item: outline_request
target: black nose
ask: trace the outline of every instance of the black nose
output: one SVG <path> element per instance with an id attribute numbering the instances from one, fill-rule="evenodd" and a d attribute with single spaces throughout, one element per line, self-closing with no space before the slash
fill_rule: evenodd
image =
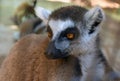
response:
<path id="1" fill-rule="evenodd" d="M 53 45 L 49 45 L 45 52 L 46 57 L 50 59 L 55 59 L 60 58 L 62 54 L 60 50 L 56 49 Z"/>
<path id="2" fill-rule="evenodd" d="M 57 50 L 54 44 L 54 42 L 50 42 L 45 52 L 45 56 L 50 59 L 56 59 L 65 57 L 69 54 L 65 52 L 60 52 L 62 51 L 58 49 Z"/>

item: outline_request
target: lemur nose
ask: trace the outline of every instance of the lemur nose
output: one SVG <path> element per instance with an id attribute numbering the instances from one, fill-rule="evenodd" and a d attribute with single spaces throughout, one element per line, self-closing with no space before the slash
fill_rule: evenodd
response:
<path id="1" fill-rule="evenodd" d="M 62 52 L 59 48 L 58 50 L 55 46 L 55 42 L 53 41 L 51 42 L 50 42 L 45 52 L 44 52 L 46 57 L 49 59 L 52 59 L 63 58 L 69 55 L 68 54 L 67 52 Z"/>
<path id="2" fill-rule="evenodd" d="M 56 52 L 57 50 L 54 45 L 54 42 L 50 42 L 45 52 L 44 53 L 47 57 L 48 58 L 54 58 L 55 54 L 59 54 Z"/>
<path id="3" fill-rule="evenodd" d="M 50 48 L 48 47 L 44 53 L 46 55 L 51 55 L 52 53 L 52 48 Z"/>

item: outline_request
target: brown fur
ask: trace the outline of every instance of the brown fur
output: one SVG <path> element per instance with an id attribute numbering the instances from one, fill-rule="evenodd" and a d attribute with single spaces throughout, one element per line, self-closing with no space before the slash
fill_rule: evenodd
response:
<path id="1" fill-rule="evenodd" d="M 0 70 L 0 81 L 72 81 L 73 77 L 77 77 L 76 69 L 77 61 L 78 61 L 77 59 L 73 57 L 69 57 L 65 59 L 56 59 L 58 60 L 52 59 L 47 59 L 44 55 L 45 49 L 49 41 L 45 36 L 37 35 L 29 35 L 22 38 L 22 39 L 18 41 L 12 49 L 10 53 L 3 63 Z M 78 81 L 80 80 L 75 80 L 74 78 L 74 81 Z"/>
<path id="2" fill-rule="evenodd" d="M 19 25 L 23 22 L 23 17 L 27 18 L 26 19 L 26 20 L 31 18 L 35 18 L 36 16 L 34 9 L 34 7 L 36 4 L 34 6 L 29 4 L 28 2 L 24 2 L 18 6 L 15 12 L 13 17 L 12 18 L 12 22 L 13 20 L 14 24 Z"/>
<path id="3" fill-rule="evenodd" d="M 20 23 L 19 29 L 20 27 L 20 38 L 28 34 L 33 33 L 39 34 L 40 33 L 44 33 L 45 31 L 44 32 L 45 28 L 45 24 L 44 26 L 40 26 L 41 24 L 42 23 L 43 23 L 41 19 L 37 18 L 34 18 L 30 19 L 26 21 L 21 24 Z M 38 27 L 40 28 L 36 31 L 34 31 L 36 27 L 37 29 Z"/>

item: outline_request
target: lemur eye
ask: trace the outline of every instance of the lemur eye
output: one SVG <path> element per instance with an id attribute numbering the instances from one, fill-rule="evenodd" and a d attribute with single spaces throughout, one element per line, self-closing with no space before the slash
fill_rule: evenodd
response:
<path id="1" fill-rule="evenodd" d="M 47 28 L 48 37 L 51 38 L 52 38 L 52 31 L 49 25 Z"/>
<path id="2" fill-rule="evenodd" d="M 65 35 L 67 36 L 66 37 L 71 40 L 74 39 L 75 35 L 73 33 L 69 33 Z"/>
<path id="3" fill-rule="evenodd" d="M 48 33 L 48 37 L 51 38 L 52 38 L 52 35 L 49 31 Z"/>

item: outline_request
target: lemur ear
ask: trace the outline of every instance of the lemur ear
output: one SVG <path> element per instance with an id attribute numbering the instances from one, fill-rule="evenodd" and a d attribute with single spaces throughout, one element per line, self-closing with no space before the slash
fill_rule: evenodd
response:
<path id="1" fill-rule="evenodd" d="M 47 24 L 49 16 L 51 13 L 51 11 L 41 7 L 36 7 L 35 10 L 36 15 L 41 19 Z"/>
<path id="2" fill-rule="evenodd" d="M 84 16 L 85 22 L 86 22 L 86 26 L 87 26 L 89 30 L 89 34 L 91 34 L 98 29 L 99 26 L 105 18 L 103 10 L 99 7 L 98 6 L 91 9 L 87 12 L 86 13 Z"/>

